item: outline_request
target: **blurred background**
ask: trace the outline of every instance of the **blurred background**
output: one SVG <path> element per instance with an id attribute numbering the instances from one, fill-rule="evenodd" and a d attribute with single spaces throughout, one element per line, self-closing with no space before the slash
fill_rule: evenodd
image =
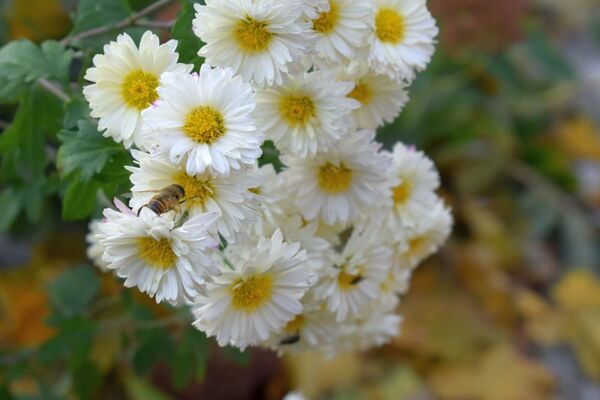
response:
<path id="1" fill-rule="evenodd" d="M 153 304 L 134 290 L 125 290 L 117 280 L 86 265 L 85 246 L 86 221 L 62 222 L 60 197 L 65 194 L 51 173 L 44 181 L 43 188 L 16 201 L 12 178 L 0 173 L 0 399 L 280 399 L 288 390 L 297 389 L 311 399 L 411 399 L 471 399 L 475 400 L 600 399 L 600 37 L 600 0 L 429 0 L 430 10 L 441 26 L 440 44 L 433 62 L 410 89 L 411 101 L 395 123 L 379 131 L 379 139 L 388 146 L 401 139 L 424 150 L 437 164 L 443 177 L 442 194 L 452 207 L 456 222 L 450 243 L 416 271 L 410 291 L 400 306 L 404 318 L 402 334 L 388 346 L 363 354 L 349 354 L 327 361 L 314 354 L 282 359 L 266 351 L 225 351 L 188 326 L 188 313 Z M 72 28 L 71 18 L 79 3 L 75 0 L 0 0 L 0 44 L 23 37 L 36 42 L 64 37 Z M 0 132 L 14 119 L 18 103 L 0 104 Z M 171 21 L 183 5 L 175 2 L 155 16 L 160 21 Z M 55 128 L 41 115 L 33 113 L 28 118 L 50 131 Z M 129 0 L 133 10 L 149 5 L 146 0 Z"/>

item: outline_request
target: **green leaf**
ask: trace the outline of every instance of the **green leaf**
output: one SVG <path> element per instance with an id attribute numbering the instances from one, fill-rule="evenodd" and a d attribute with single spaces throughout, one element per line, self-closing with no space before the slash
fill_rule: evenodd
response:
<path id="1" fill-rule="evenodd" d="M 88 360 L 87 360 L 80 365 L 79 365 L 72 371 L 73 381 L 73 388 L 79 399 L 85 400 L 93 398 L 95 393 L 102 383 L 102 376 L 95 365 Z"/>
<path id="2" fill-rule="evenodd" d="M 93 212 L 96 205 L 96 200 L 98 191 L 101 187 L 100 183 L 94 180 L 88 181 L 89 182 L 82 181 L 78 178 L 75 178 L 69 185 L 65 193 L 63 200 L 62 217 L 68 221 L 81 220 L 86 218 Z"/>
<path id="3" fill-rule="evenodd" d="M 173 344 L 170 335 L 163 329 L 154 329 L 143 332 L 140 336 L 141 343 L 136 352 L 133 359 L 133 368 L 138 375 L 142 375 L 150 371 L 157 361 L 161 360 L 172 353 Z"/>
<path id="4" fill-rule="evenodd" d="M 182 390 L 191 383 L 204 377 L 208 353 L 208 342 L 206 336 L 195 328 L 190 326 L 185 329 L 183 337 L 174 354 L 170 359 L 173 381 L 176 389 Z"/>
<path id="5" fill-rule="evenodd" d="M 95 28 L 113 25 L 129 17 L 131 12 L 128 3 L 124 0 L 104 0 L 100 1 L 94 0 L 81 0 L 79 3 L 72 30 L 69 34 L 69 36 Z M 85 43 L 91 42 L 96 43 L 106 43 L 110 37 L 116 36 L 116 32 L 110 32 L 104 35 L 100 35 L 92 38 L 81 41 Z"/>
<path id="6" fill-rule="evenodd" d="M 124 386 L 127 393 L 127 398 L 133 400 L 170 400 L 171 398 L 167 395 L 161 392 L 149 383 L 136 377 L 136 376 L 132 374 L 128 374 L 124 379 Z"/>
<path id="7" fill-rule="evenodd" d="M 32 116 L 36 115 L 37 107 L 34 107 L 35 97 L 38 95 L 36 91 L 31 91 L 23 94 L 19 108 L 12 123 L 3 133 L 0 137 L 0 153 L 3 157 L 2 164 L 3 171 L 10 163 L 16 172 L 17 170 L 21 177 L 30 179 L 43 173 L 43 170 L 46 164 L 46 156 L 44 148 L 44 136 L 40 126 Z"/>
<path id="8" fill-rule="evenodd" d="M 86 265 L 82 265 L 77 267 L 68 269 L 62 273 L 50 284 L 49 289 L 50 301 L 53 308 L 59 315 L 66 317 L 71 317 L 78 314 L 82 314 L 87 308 L 91 301 L 98 295 L 100 288 L 100 283 L 97 275 L 94 269 Z"/>
<path id="9" fill-rule="evenodd" d="M 66 321 L 61 325 L 59 333 L 50 339 L 41 346 L 38 353 L 39 359 L 42 363 L 52 363 L 60 359 L 64 359 L 74 353 L 82 354 L 84 350 L 89 348 L 93 336 L 94 326 L 90 321 L 82 318 L 75 318 Z"/>
<path id="10" fill-rule="evenodd" d="M 71 63 L 73 55 L 73 51 L 56 41 L 47 41 L 43 43 L 41 47 L 26 39 L 10 42 L 0 50 L 0 80 L 12 81 L 31 82 L 44 77 L 58 80 L 64 83 L 68 82 L 69 67 Z"/>
<path id="11" fill-rule="evenodd" d="M 64 128 L 68 130 L 72 130 L 76 129 L 80 120 L 84 119 L 89 118 L 90 114 L 90 109 L 87 102 L 83 96 L 73 96 L 69 102 L 65 103 L 65 114 L 63 124 Z"/>
<path id="12" fill-rule="evenodd" d="M 186 63 L 193 63 L 197 69 L 205 60 L 197 54 L 203 43 L 197 36 L 192 33 L 192 22 L 195 16 L 194 4 L 198 2 L 191 0 L 182 0 L 182 8 L 178 15 L 170 36 L 178 41 L 177 50 L 179 54 L 179 62 Z"/>
<path id="13" fill-rule="evenodd" d="M 82 181 L 88 181 L 96 174 L 100 172 L 111 157 L 123 151 L 123 147 L 109 138 L 104 137 L 91 122 L 84 120 L 79 120 L 77 131 L 64 130 L 59 133 L 58 137 L 63 143 L 58 151 L 57 160 L 57 167 L 63 177 L 74 171 L 79 171 Z"/>
<path id="14" fill-rule="evenodd" d="M 5 188 L 0 195 L 0 208 L 2 211 L 0 214 L 0 231 L 4 231 L 8 230 L 20 212 L 22 205 L 22 192 L 14 186 L 10 186 Z"/>

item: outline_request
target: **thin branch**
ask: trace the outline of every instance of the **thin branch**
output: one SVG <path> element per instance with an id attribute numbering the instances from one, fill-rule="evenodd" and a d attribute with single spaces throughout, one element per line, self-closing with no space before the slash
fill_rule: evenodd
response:
<path id="1" fill-rule="evenodd" d="M 139 21 L 135 22 L 136 26 L 152 28 L 159 29 L 163 29 L 167 30 L 171 28 L 175 24 L 175 20 L 164 21 L 160 21 L 142 20 L 144 21 Z"/>
<path id="2" fill-rule="evenodd" d="M 66 93 L 58 86 L 45 78 L 41 78 L 36 81 L 41 86 L 47 91 L 52 94 L 56 97 L 64 102 L 70 101 L 70 96 Z"/>
<path id="3" fill-rule="evenodd" d="M 61 88 L 57 86 L 53 83 L 44 78 L 41 78 L 37 80 L 38 84 L 64 102 L 66 102 L 70 101 L 70 96 L 65 93 Z"/>
<path id="4" fill-rule="evenodd" d="M 65 38 L 61 42 L 62 44 L 67 45 L 75 41 L 99 35 L 131 26 L 136 25 L 138 21 L 137 20 L 169 4 L 175 0 L 159 0 L 129 17 L 113 25 L 99 27 L 84 31 Z"/>

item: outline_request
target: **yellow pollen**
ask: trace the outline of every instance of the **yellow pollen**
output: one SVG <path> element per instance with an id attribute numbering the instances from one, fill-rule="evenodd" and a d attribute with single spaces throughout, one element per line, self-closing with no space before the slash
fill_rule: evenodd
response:
<path id="1" fill-rule="evenodd" d="M 202 179 L 191 176 L 182 171 L 177 173 L 173 178 L 176 183 L 183 187 L 185 195 L 185 204 L 187 207 L 191 207 L 195 206 L 204 207 L 207 201 L 214 196 L 215 190 L 209 179 Z"/>
<path id="2" fill-rule="evenodd" d="M 393 188 L 393 200 L 396 205 L 402 205 L 406 203 L 409 198 L 411 194 L 411 190 L 412 186 L 409 181 L 406 181 Z"/>
<path id="3" fill-rule="evenodd" d="M 147 264 L 153 267 L 163 269 L 168 269 L 174 266 L 177 260 L 177 257 L 173 251 L 169 240 L 165 238 L 158 240 L 151 237 L 142 237 L 138 239 L 138 247 L 139 257 Z"/>
<path id="4" fill-rule="evenodd" d="M 129 73 L 124 79 L 121 88 L 121 94 L 126 104 L 130 107 L 141 111 L 149 107 L 158 97 L 156 90 L 159 85 L 159 78 L 153 74 L 140 70 L 136 70 Z"/>
<path id="5" fill-rule="evenodd" d="M 186 135 L 195 141 L 202 144 L 211 144 L 224 134 L 226 130 L 224 119 L 220 112 L 209 106 L 202 106 L 192 110 L 186 117 L 183 129 Z"/>
<path id="6" fill-rule="evenodd" d="M 260 187 L 257 187 L 253 188 L 249 188 L 248 191 L 257 195 L 260 195 L 261 193 L 261 189 Z"/>
<path id="7" fill-rule="evenodd" d="M 345 291 L 347 291 L 351 290 L 355 288 L 358 281 L 360 280 L 361 276 L 359 275 L 353 275 L 349 274 L 344 271 L 342 271 L 338 276 L 338 284 L 341 289 Z"/>
<path id="8" fill-rule="evenodd" d="M 377 12 L 375 20 L 375 33 L 379 40 L 385 43 L 397 44 L 404 40 L 405 33 L 405 20 L 403 16 L 399 14 L 396 10 L 388 8 L 382 8 Z"/>
<path id="9" fill-rule="evenodd" d="M 357 82 L 353 90 L 346 96 L 354 99 L 358 101 L 364 105 L 368 104 L 371 100 L 373 96 L 373 92 L 369 86 L 362 82 Z"/>
<path id="10" fill-rule="evenodd" d="M 345 191 L 350 187 L 352 180 L 352 171 L 350 170 L 342 163 L 338 166 L 330 163 L 327 163 L 319 168 L 318 177 L 319 184 L 323 191 L 332 194 L 337 194 Z"/>
<path id="11" fill-rule="evenodd" d="M 264 21 L 259 21 L 249 16 L 247 16 L 238 22 L 234 32 L 234 36 L 236 39 L 241 50 L 247 53 L 261 53 L 267 49 L 273 37 L 273 33 L 268 30 L 268 23 Z"/>
<path id="12" fill-rule="evenodd" d="M 333 31 L 337 24 L 340 18 L 338 7 L 336 3 L 330 0 L 330 11 L 320 13 L 317 19 L 313 20 L 313 29 L 320 33 L 327 34 Z"/>
<path id="13" fill-rule="evenodd" d="M 293 333 L 297 333 L 305 324 L 305 319 L 303 315 L 299 314 L 287 324 L 284 328 L 284 332 L 292 334 Z"/>
<path id="14" fill-rule="evenodd" d="M 316 116 L 315 106 L 313 100 L 307 96 L 297 96 L 289 95 L 289 96 L 282 98 L 280 105 L 280 111 L 284 118 L 285 118 L 289 125 L 294 126 L 305 126 L 311 118 Z"/>
<path id="15" fill-rule="evenodd" d="M 273 278 L 269 275 L 263 275 L 259 276 L 254 276 L 243 280 L 241 279 L 237 281 L 231 286 L 232 300 L 233 307 L 237 309 L 248 313 L 253 312 L 263 305 L 272 297 L 273 287 Z"/>

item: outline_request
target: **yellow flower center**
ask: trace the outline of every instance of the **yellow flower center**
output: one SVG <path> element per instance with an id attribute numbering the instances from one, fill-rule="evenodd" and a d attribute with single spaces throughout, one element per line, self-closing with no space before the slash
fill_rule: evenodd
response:
<path id="1" fill-rule="evenodd" d="M 273 289 L 273 278 L 269 275 L 263 275 L 259 276 L 254 276 L 243 280 L 241 279 L 237 281 L 231 286 L 232 300 L 233 307 L 239 310 L 249 313 L 255 311 L 267 302 L 272 297 Z"/>
<path id="2" fill-rule="evenodd" d="M 283 116 L 290 126 L 305 126 L 311 118 L 316 117 L 316 109 L 313 100 L 307 96 L 297 96 L 289 95 L 289 96 L 282 98 L 280 105 L 280 111 Z"/>
<path id="3" fill-rule="evenodd" d="M 158 94 L 156 90 L 159 85 L 159 78 L 153 74 L 140 70 L 136 70 L 129 73 L 124 79 L 121 88 L 121 94 L 126 104 L 130 107 L 140 111 L 149 107 L 154 101 L 158 99 Z"/>
<path id="4" fill-rule="evenodd" d="M 195 141 L 202 144 L 211 144 L 225 134 L 226 129 L 224 119 L 220 112 L 209 106 L 202 106 L 192 110 L 186 117 L 183 129 L 186 135 Z"/>
<path id="5" fill-rule="evenodd" d="M 347 291 L 354 289 L 361 278 L 361 275 L 357 274 L 355 275 L 349 274 L 344 271 L 340 272 L 337 279 L 338 283 L 339 286 L 342 290 Z"/>
<path id="6" fill-rule="evenodd" d="M 174 266 L 177 260 L 177 257 L 173 251 L 169 240 L 165 238 L 158 240 L 151 237 L 140 237 L 137 242 L 139 257 L 147 264 L 153 267 L 163 269 L 168 269 Z"/>
<path id="7" fill-rule="evenodd" d="M 393 188 L 393 200 L 396 205 L 402 205 L 406 203 L 410 196 L 411 192 L 412 186 L 409 181 L 404 181 L 404 182 Z"/>
<path id="8" fill-rule="evenodd" d="M 305 324 L 305 317 L 301 314 L 299 314 L 287 324 L 284 328 L 284 332 L 292 334 L 292 333 L 296 333 L 300 331 Z"/>
<path id="9" fill-rule="evenodd" d="M 208 200 L 213 197 L 215 190 L 209 179 L 202 179 L 191 176 L 182 171 L 177 173 L 173 178 L 175 182 L 184 188 L 186 206 L 189 207 L 197 206 L 204 207 Z"/>
<path id="10" fill-rule="evenodd" d="M 268 23 L 264 21 L 259 21 L 249 16 L 247 16 L 238 22 L 234 32 L 234 36 L 241 50 L 247 53 L 261 53 L 267 49 L 273 37 L 273 33 L 268 30 Z"/>
<path id="11" fill-rule="evenodd" d="M 346 96 L 354 99 L 358 101 L 362 104 L 365 105 L 369 103 L 373 97 L 373 92 L 370 87 L 366 84 L 362 82 L 357 82 L 353 90 Z"/>
<path id="12" fill-rule="evenodd" d="M 338 166 L 331 163 L 327 163 L 319 168 L 318 179 L 320 187 L 326 192 L 332 194 L 337 194 L 345 191 L 350 187 L 352 180 L 352 171 L 350 170 L 342 163 Z"/>
<path id="13" fill-rule="evenodd" d="M 336 3 L 330 0 L 330 11 L 320 13 L 317 19 L 313 20 L 313 29 L 318 32 L 323 34 L 327 34 L 333 31 L 337 24 L 340 18 L 338 7 Z"/>
<path id="14" fill-rule="evenodd" d="M 403 16 L 399 14 L 396 10 L 388 8 L 382 8 L 377 12 L 375 20 L 375 33 L 379 40 L 385 43 L 397 44 L 403 40 L 405 35 L 405 20 Z"/>

